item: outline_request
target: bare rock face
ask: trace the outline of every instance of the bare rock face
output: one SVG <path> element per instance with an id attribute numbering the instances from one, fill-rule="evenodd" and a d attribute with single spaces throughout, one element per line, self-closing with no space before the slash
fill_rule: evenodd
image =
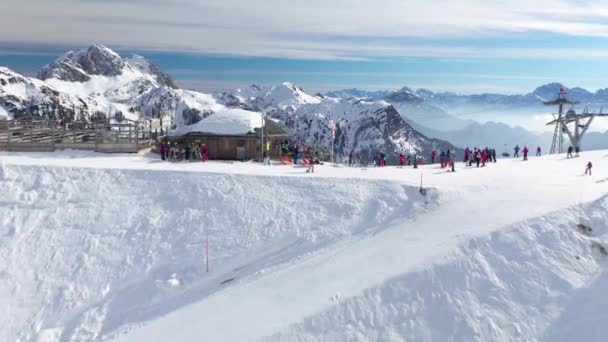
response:
<path id="1" fill-rule="evenodd" d="M 85 49 L 68 53 L 43 68 L 38 74 L 38 78 L 45 80 L 51 78 L 57 78 L 65 81 L 80 82 L 85 82 L 90 79 L 90 75 L 117 76 L 122 74 L 122 70 L 124 66 L 124 62 L 120 56 L 108 48 L 102 45 L 93 45 Z"/>

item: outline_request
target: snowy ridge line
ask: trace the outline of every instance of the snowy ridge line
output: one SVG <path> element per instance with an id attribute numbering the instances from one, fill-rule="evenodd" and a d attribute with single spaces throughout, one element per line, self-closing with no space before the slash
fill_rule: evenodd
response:
<path id="1" fill-rule="evenodd" d="M 362 180 L 376 182 L 388 181 L 380 175 L 370 177 L 365 174 L 359 174 L 343 175 L 319 172 L 319 166 L 316 167 L 318 173 L 310 174 L 305 173 L 306 167 L 288 165 L 284 166 L 275 165 L 270 168 L 254 162 L 236 162 L 210 161 L 203 163 L 161 162 L 156 154 L 150 153 L 145 153 L 142 159 L 134 163 L 127 161 L 133 159 L 133 155 L 128 154 L 124 155 L 126 162 L 106 163 L 110 160 L 118 160 L 122 157 L 118 153 L 110 156 L 80 151 L 74 151 L 52 152 L 56 154 L 75 155 L 82 155 L 84 160 L 72 159 L 67 161 L 60 158 L 56 160 L 50 159 L 46 160 L 42 163 L 38 163 L 35 158 L 30 158 L 31 155 L 49 156 L 47 152 L 9 153 L 0 151 L 0 165 L 11 166 L 27 166 L 49 168 L 68 168 L 73 170 L 82 169 L 117 171 L 139 171 L 166 175 L 183 174 L 199 174 L 203 177 L 221 177 L 226 176 L 235 177 L 284 178 L 289 179 L 306 177 L 311 179 L 323 181 L 331 181 L 338 178 L 344 181 L 356 182 Z M 412 181 L 405 178 L 391 178 L 389 182 L 409 187 L 418 191 L 420 186 L 419 173 L 416 173 L 416 178 Z M 426 190 L 432 193 L 436 193 L 438 189 L 432 186 L 425 186 Z M 3 160 L 1 156 L 11 156 L 10 160 Z M 277 168 L 282 170 L 279 172 L 271 172 Z M 351 169 L 359 171 L 358 166 Z M 404 169 L 405 173 L 414 171 Z M 345 165 L 337 168 L 346 169 Z M 251 167 L 257 168 L 253 173 Z"/>
<path id="2" fill-rule="evenodd" d="M 402 177 L 391 176 L 387 179 L 386 174 L 370 174 L 365 172 L 367 168 L 339 166 L 334 167 L 327 163 L 324 167 L 316 167 L 317 172 L 313 174 L 306 174 L 306 167 L 289 165 L 274 165 L 270 167 L 253 162 L 210 161 L 205 163 L 197 162 L 190 163 L 161 161 L 158 155 L 147 151 L 143 151 L 136 155 L 130 154 L 117 154 L 109 155 L 86 151 L 67 150 L 50 153 L 42 152 L 29 152 L 25 153 L 0 151 L 0 161 L 7 165 L 26 166 L 97 169 L 101 170 L 148 171 L 168 173 L 195 173 L 219 176 L 228 175 L 239 176 L 271 177 L 324 179 L 326 180 L 339 178 L 354 181 L 365 179 L 380 181 L 389 181 L 414 187 L 420 187 L 420 172 L 410 168 L 399 170 L 403 172 Z M 434 191 L 434 186 L 428 187 L 424 187 Z M 334 172 L 332 169 L 339 171 L 345 172 Z M 323 170 L 332 170 L 332 172 L 327 172 Z M 391 170 L 395 169 L 394 165 Z"/>
<path id="3" fill-rule="evenodd" d="M 264 340 L 304 342 L 323 341 L 462 341 L 602 341 L 608 332 L 604 323 L 608 317 L 605 308 L 608 302 L 603 292 L 608 284 L 608 257 L 600 246 L 608 246 L 608 196 L 596 201 L 514 224 L 507 228 L 463 242 L 453 254 L 440 259 L 429 268 L 400 275 L 341 302 L 322 312 L 317 313 Z M 581 222 L 594 230 L 589 234 L 577 227 Z"/>

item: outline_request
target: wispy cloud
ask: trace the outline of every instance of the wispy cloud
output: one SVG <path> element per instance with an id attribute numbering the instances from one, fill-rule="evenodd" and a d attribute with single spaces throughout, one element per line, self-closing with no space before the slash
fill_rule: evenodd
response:
<path id="1" fill-rule="evenodd" d="M 435 0 L 420 1 L 394 0 L 380 0 L 371 2 L 367 0 L 314 0 L 295 2 L 286 2 L 282 0 L 178 0 L 152 1 L 134 0 L 112 1 L 90 0 L 27 0 L 5 4 L 0 14 L 0 41 L 7 42 L 83 45 L 98 41 L 112 46 L 141 49 L 202 52 L 206 53 L 305 59 L 346 60 L 364 60 L 389 57 L 430 57 L 445 56 L 463 58 L 608 58 L 608 49 L 594 49 L 593 53 L 580 49 L 540 49 L 525 47 L 504 49 L 478 46 L 476 40 L 510 34 L 525 34 L 533 32 L 546 32 L 559 35 L 608 38 L 608 7 L 605 1 L 585 0 L 520 0 L 498 1 L 465 0 L 457 1 Z M 415 39 L 414 43 L 407 44 L 387 38 L 406 38 Z M 437 40 L 457 40 L 456 44 L 446 46 Z"/>

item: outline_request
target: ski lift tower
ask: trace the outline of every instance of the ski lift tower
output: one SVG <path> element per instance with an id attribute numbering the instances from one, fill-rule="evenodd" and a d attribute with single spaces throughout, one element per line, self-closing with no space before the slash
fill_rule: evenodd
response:
<path id="1" fill-rule="evenodd" d="M 566 98 L 566 92 L 564 88 L 560 88 L 559 96 L 556 100 L 544 102 L 545 105 L 559 105 L 559 112 L 554 115 L 554 120 L 550 121 L 547 125 L 555 125 L 555 129 L 551 147 L 550 154 L 563 153 L 563 137 L 565 133 L 568 137 L 572 146 L 578 153 L 583 138 L 594 118 L 600 116 L 608 116 L 608 114 L 603 114 L 601 109 L 599 113 L 590 113 L 586 107 L 582 114 L 577 114 L 573 108 L 564 113 L 564 105 L 573 105 L 580 103 L 576 101 L 571 101 Z M 573 128 L 568 125 L 574 124 Z"/>
<path id="2" fill-rule="evenodd" d="M 554 134 L 549 154 L 563 153 L 563 136 L 566 129 L 563 125 L 562 119 L 564 116 L 564 105 L 570 105 L 572 106 L 578 103 L 578 102 L 568 100 L 566 97 L 567 93 L 563 87 L 559 90 L 558 98 L 552 101 L 545 101 L 543 105 L 551 106 L 558 105 L 559 109 L 557 114 L 553 114 L 554 120 L 547 124 L 548 125 L 554 124 L 555 126 Z"/>

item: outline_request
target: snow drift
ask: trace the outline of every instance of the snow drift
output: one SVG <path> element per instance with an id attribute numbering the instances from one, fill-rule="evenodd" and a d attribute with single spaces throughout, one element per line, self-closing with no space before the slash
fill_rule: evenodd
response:
<path id="1" fill-rule="evenodd" d="M 604 152 L 583 153 L 584 158 L 595 162 L 594 176 L 582 176 L 582 158 L 566 159 L 562 156 L 500 161 L 485 168 L 467 168 L 458 162 L 455 174 L 429 165 L 417 169 L 383 168 L 366 169 L 320 165 L 313 175 L 291 166 L 266 166 L 250 163 L 167 163 L 141 155 L 108 156 L 82 152 L 48 153 L 0 153 L 0 192 L 0 295 L 4 309 L 0 316 L 0 341 L 200 341 L 202 336 L 209 341 L 328 341 L 338 340 L 385 341 L 488 340 L 565 341 L 580 338 L 586 341 L 602 341 L 606 331 L 600 323 L 606 318 L 601 291 L 605 287 L 608 205 L 608 166 Z M 210 273 L 205 272 L 205 237 L 210 240 Z M 417 193 L 422 173 L 428 196 Z"/>
<path id="2" fill-rule="evenodd" d="M 86 341 L 97 340 L 119 328 L 157 317 L 222 289 L 221 282 L 232 278 L 236 284 L 269 269 L 344 238 L 370 232 L 418 207 L 416 188 L 374 181 L 361 182 L 354 186 L 351 181 L 223 175 L 193 173 L 66 168 L 3 165 L 0 169 L 0 191 L 4 194 L 0 206 L 0 295 L 5 310 L 0 314 L 0 341 Z M 205 275 L 204 242 L 207 235 L 210 241 L 212 274 Z"/>
<path id="3" fill-rule="evenodd" d="M 337 304 L 332 308 L 307 318 L 283 332 L 266 339 L 270 341 L 512 341 L 603 341 L 608 331 L 604 323 L 608 317 L 605 307 L 608 303 L 602 291 L 608 284 L 608 279 L 605 275 L 608 257 L 604 246 L 608 246 L 608 196 L 592 204 L 574 208 L 512 225 L 489 235 L 464 242 L 455 253 L 439 260 L 433 267 L 394 278 L 361 294 Z M 581 223 L 594 230 L 590 233 L 582 229 Z"/>

